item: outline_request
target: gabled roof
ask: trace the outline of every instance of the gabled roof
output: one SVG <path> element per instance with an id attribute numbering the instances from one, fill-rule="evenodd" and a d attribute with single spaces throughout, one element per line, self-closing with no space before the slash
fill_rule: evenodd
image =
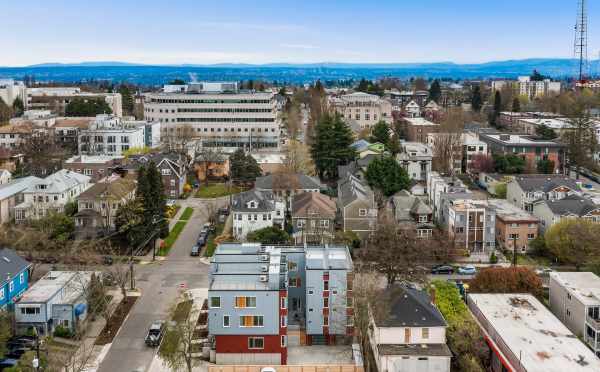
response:
<path id="1" fill-rule="evenodd" d="M 378 298 L 378 302 L 376 306 L 383 306 L 384 308 L 373 311 L 373 316 L 375 324 L 379 327 L 446 327 L 447 324 L 442 315 L 435 305 L 433 305 L 429 296 L 426 292 L 400 285 L 394 285 L 385 289 Z"/>
<path id="2" fill-rule="evenodd" d="M 109 199 L 123 199 L 133 191 L 136 189 L 136 182 L 130 178 L 120 178 L 112 182 L 100 182 L 96 183 L 79 195 L 77 199 L 94 199 L 98 198 Z"/>
<path id="3" fill-rule="evenodd" d="M 308 190 L 321 189 L 322 186 L 318 180 L 300 173 L 278 173 L 256 178 L 255 186 L 257 189 L 268 190 Z"/>
<path id="4" fill-rule="evenodd" d="M 46 189 L 40 190 L 46 193 L 61 193 L 69 190 L 81 184 L 89 182 L 91 178 L 82 174 L 63 169 L 62 169 L 45 178 L 37 180 L 30 185 L 26 191 L 31 193 L 41 191 L 37 189 L 37 185 L 46 185 Z"/>
<path id="5" fill-rule="evenodd" d="M 334 200 L 327 196 L 320 193 L 312 192 L 307 192 L 294 196 L 292 206 L 292 217 L 308 217 L 316 215 L 322 217 L 335 218 L 336 214 L 336 205 Z"/>
<path id="6" fill-rule="evenodd" d="M 528 192 L 538 191 L 549 192 L 561 186 L 565 186 L 574 191 L 578 191 L 579 188 L 575 180 L 569 177 L 560 175 L 520 175 L 514 178 L 514 181 L 517 182 L 523 191 Z"/>
<path id="7" fill-rule="evenodd" d="M 351 174 L 347 174 L 345 178 L 338 181 L 338 202 L 343 206 L 347 205 L 358 199 L 362 199 L 366 200 L 370 202 L 373 200 L 373 192 L 365 182 L 360 180 L 356 177 Z"/>
<path id="8" fill-rule="evenodd" d="M 26 176 L 28 177 L 19 178 L 15 179 L 8 183 L 0 186 L 0 200 L 2 200 L 24 191 L 25 190 L 38 181 L 43 180 L 34 176 Z"/>
<path id="9" fill-rule="evenodd" d="M 154 162 L 157 168 L 160 168 L 165 166 L 170 168 L 178 177 L 182 177 L 182 167 L 180 155 L 175 153 L 151 153 L 145 154 L 132 155 L 128 158 L 127 162 L 126 169 L 137 169 L 144 165 Z"/>
<path id="10" fill-rule="evenodd" d="M 397 221 L 404 221 L 413 220 L 411 214 L 417 214 L 415 215 L 426 214 L 433 214 L 432 208 L 427 205 L 419 198 L 411 194 L 407 190 L 402 190 L 393 196 L 392 199 L 394 205 L 395 213 L 395 217 Z"/>
<path id="11" fill-rule="evenodd" d="M 14 250 L 6 248 L 0 248 L 0 284 L 4 283 L 9 279 L 11 279 L 29 267 L 31 264 L 27 261 L 19 256 Z"/>
<path id="12" fill-rule="evenodd" d="M 575 215 L 579 217 L 582 217 L 595 210 L 600 210 L 600 205 L 595 204 L 594 202 L 588 199 L 575 195 L 571 195 L 562 199 L 553 201 L 547 200 L 542 202 L 547 204 L 549 208 L 554 214 L 563 216 L 566 215 Z"/>
<path id="13" fill-rule="evenodd" d="M 240 193 L 233 196 L 232 207 L 232 211 L 237 212 L 254 212 L 258 213 L 265 212 L 271 212 L 275 210 L 275 205 L 273 193 L 269 191 L 250 190 L 245 192 Z M 257 204 L 257 208 L 249 208 L 247 204 L 253 201 Z"/>

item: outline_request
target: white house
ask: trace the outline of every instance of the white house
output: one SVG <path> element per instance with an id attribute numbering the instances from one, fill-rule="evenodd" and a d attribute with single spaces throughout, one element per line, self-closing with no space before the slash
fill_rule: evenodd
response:
<path id="1" fill-rule="evenodd" d="M 378 299 L 376 306 L 371 306 L 370 316 L 369 337 L 378 372 L 449 372 L 452 355 L 446 343 L 446 330 L 447 324 L 442 315 L 425 292 L 420 290 L 399 285 L 395 285 L 386 289 Z"/>
<path id="2" fill-rule="evenodd" d="M 432 165 L 433 153 L 430 147 L 424 144 L 417 142 L 401 142 L 402 151 L 396 156 L 396 159 L 401 166 L 406 170 L 410 178 L 417 181 L 427 181 L 427 175 L 432 171 Z"/>
<path id="3" fill-rule="evenodd" d="M 285 203 L 277 200 L 272 192 L 264 191 L 251 190 L 235 195 L 233 198 L 232 206 L 233 220 L 233 229 L 234 237 L 239 240 L 244 240 L 248 233 L 268 227 L 277 225 L 283 228 L 285 217 Z"/>
<path id="4" fill-rule="evenodd" d="M 23 197 L 24 201 L 15 207 L 15 219 L 17 222 L 29 219 L 39 219 L 51 212 L 63 212 L 66 204 L 71 201 L 75 200 L 76 197 L 91 186 L 89 176 L 63 169 L 43 179 L 37 180 L 30 185 L 27 189 L 23 191 Z"/>
<path id="5" fill-rule="evenodd" d="M 420 117 L 421 115 L 421 109 L 419 105 L 413 100 L 411 100 L 405 107 L 404 109 L 407 116 L 413 118 Z"/>

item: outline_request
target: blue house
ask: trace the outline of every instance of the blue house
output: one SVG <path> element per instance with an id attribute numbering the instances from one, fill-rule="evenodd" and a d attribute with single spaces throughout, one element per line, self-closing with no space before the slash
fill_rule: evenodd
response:
<path id="1" fill-rule="evenodd" d="M 28 289 L 29 277 L 29 269 L 31 264 L 22 258 L 13 250 L 5 248 L 0 248 L 0 310 L 5 310 L 9 306 L 13 305 L 14 301 L 18 298 Z"/>

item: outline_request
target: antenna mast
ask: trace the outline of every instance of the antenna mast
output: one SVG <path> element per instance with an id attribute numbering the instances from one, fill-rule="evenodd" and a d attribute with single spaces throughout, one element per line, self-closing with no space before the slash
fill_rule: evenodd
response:
<path id="1" fill-rule="evenodd" d="M 578 63 L 578 82 L 583 83 L 585 79 L 587 71 L 588 56 L 587 53 L 587 37 L 588 25 L 587 4 L 586 0 L 578 0 L 577 20 L 575 27 L 575 36 L 574 51 L 575 57 L 579 60 Z"/>

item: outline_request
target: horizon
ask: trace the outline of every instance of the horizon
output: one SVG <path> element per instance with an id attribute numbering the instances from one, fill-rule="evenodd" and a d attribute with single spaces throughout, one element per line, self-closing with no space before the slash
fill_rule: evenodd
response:
<path id="1" fill-rule="evenodd" d="M 0 40 L 11 53 L 5 53 L 0 59 L 0 67 L 24 67 L 40 64 L 59 63 L 63 64 L 105 62 L 119 62 L 152 66 L 235 64 L 317 64 L 336 63 L 359 64 L 422 64 L 441 63 L 472 64 L 529 59 L 567 59 L 572 58 L 576 1 L 546 0 L 532 0 L 525 3 L 515 0 L 493 3 L 470 0 L 463 0 L 459 6 L 439 0 L 424 0 L 418 3 L 403 4 L 389 0 L 369 4 L 353 0 L 327 3 L 308 0 L 296 3 L 282 3 L 271 0 L 253 4 L 238 0 L 204 3 L 183 0 L 168 4 L 154 0 L 150 0 L 142 6 L 131 0 L 108 0 L 99 4 L 65 0 L 48 8 L 46 2 L 32 0 L 27 7 L 27 17 L 23 18 L 23 5 L 15 3 L 4 4 L 5 28 L 20 32 L 4 33 Z M 600 12 L 600 4 L 589 3 L 589 35 L 594 35 L 595 25 L 593 15 Z M 600 44 L 591 36 L 588 56 L 594 56 Z"/>

